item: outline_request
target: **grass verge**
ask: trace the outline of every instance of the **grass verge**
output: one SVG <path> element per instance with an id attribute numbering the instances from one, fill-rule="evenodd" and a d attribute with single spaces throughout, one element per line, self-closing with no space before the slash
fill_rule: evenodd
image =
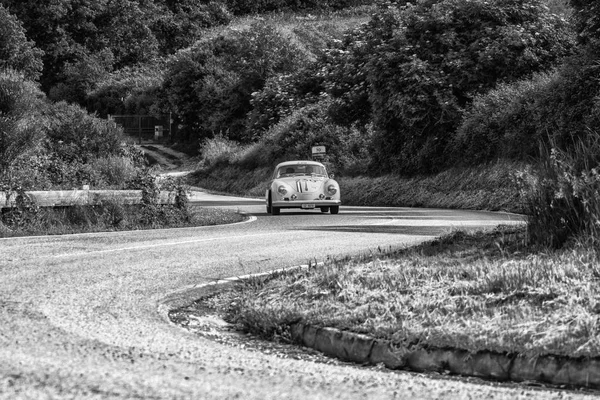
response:
<path id="1" fill-rule="evenodd" d="M 157 229 L 214 225 L 241 222 L 246 218 L 233 210 L 187 205 L 183 210 L 172 206 L 155 206 L 150 209 L 141 205 L 122 205 L 117 203 L 107 202 L 98 206 L 78 206 L 55 208 L 44 208 L 16 209 L 5 211 L 0 215 L 0 237 L 10 237 L 40 235 L 50 235 L 129 230 Z"/>
<path id="2" fill-rule="evenodd" d="M 357 206 L 393 206 L 458 209 L 473 209 L 522 213 L 526 206 L 518 183 L 515 177 L 515 172 L 528 169 L 525 164 L 509 161 L 499 161 L 474 168 L 455 168 L 436 175 L 407 178 L 394 175 L 387 175 L 379 177 L 342 177 L 336 178 L 340 184 L 343 204 Z M 190 176 L 189 184 L 222 193 L 230 193 L 243 196 L 264 197 L 273 168 L 259 168 L 247 170 L 235 164 L 218 164 L 210 168 L 200 169 Z"/>
<path id="3" fill-rule="evenodd" d="M 454 348 L 471 352 L 486 351 L 532 356 L 551 355 L 574 357 L 598 357 L 600 353 L 600 267 L 597 254 L 583 249 L 564 250 L 551 253 L 536 251 L 526 247 L 526 228 L 500 227 L 490 233 L 455 233 L 443 238 L 408 249 L 367 255 L 359 259 L 347 259 L 328 262 L 322 266 L 282 273 L 274 277 L 252 279 L 212 300 L 229 321 L 236 323 L 243 329 L 269 337 L 290 338 L 290 324 L 302 322 L 319 327 L 327 326 L 386 339 L 403 348 Z"/>

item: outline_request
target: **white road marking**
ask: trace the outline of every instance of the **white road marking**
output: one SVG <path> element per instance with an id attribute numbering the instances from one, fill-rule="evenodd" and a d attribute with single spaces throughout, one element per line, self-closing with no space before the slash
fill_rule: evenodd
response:
<path id="1" fill-rule="evenodd" d="M 85 252 L 56 254 L 48 257 L 56 258 L 84 256 L 98 254 L 110 253 L 126 251 L 149 249 L 150 248 L 173 246 L 177 245 L 222 240 L 258 237 L 262 236 L 281 235 L 281 232 L 271 232 L 269 233 L 253 234 L 249 235 L 229 236 L 205 238 L 172 242 L 156 243 L 144 245 L 132 246 L 121 248 L 98 250 L 94 250 Z"/>

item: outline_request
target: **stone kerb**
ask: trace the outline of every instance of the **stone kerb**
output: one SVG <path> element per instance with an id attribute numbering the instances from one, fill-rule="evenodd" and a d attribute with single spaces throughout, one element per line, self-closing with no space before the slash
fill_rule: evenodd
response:
<path id="1" fill-rule="evenodd" d="M 399 347 L 388 341 L 350 332 L 342 331 L 332 328 L 318 328 L 302 323 L 297 323 L 291 326 L 291 335 L 294 342 L 341 359 L 358 363 L 375 365 L 382 364 L 391 369 L 405 369 L 420 372 L 449 372 L 457 375 L 470 376 L 502 381 L 534 381 L 559 385 L 600 389 L 600 359 L 575 359 L 566 357 L 548 356 L 530 357 L 490 352 L 480 352 L 473 354 L 461 349 L 430 349 L 422 348 L 410 349 Z"/>

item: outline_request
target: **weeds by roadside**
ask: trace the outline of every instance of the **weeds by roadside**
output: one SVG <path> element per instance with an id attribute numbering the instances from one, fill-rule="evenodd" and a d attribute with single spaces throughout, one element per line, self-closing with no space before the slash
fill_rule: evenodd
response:
<path id="1" fill-rule="evenodd" d="M 574 357 L 600 357 L 600 327 L 597 316 L 600 311 L 600 266 L 596 253 L 581 248 L 552 252 L 542 252 L 527 245 L 527 231 L 523 228 L 500 228 L 491 233 L 466 234 L 459 232 L 447 237 L 406 250 L 369 255 L 359 259 L 328 262 L 325 266 L 283 273 L 275 277 L 252 279 L 233 294 L 224 295 L 220 307 L 230 321 L 249 331 L 271 337 L 288 338 L 290 324 L 301 321 L 316 326 L 327 326 L 387 339 L 403 348 L 455 348 L 475 352 L 483 350 L 532 356 L 555 355 Z"/>
<path id="2" fill-rule="evenodd" d="M 133 205 L 123 204 L 117 200 L 106 200 L 97 205 L 77 205 L 66 207 L 40 207 L 27 197 L 23 188 L 15 188 L 9 193 L 16 198 L 16 207 L 0 211 L 0 237 L 31 235 L 62 234 L 72 233 L 167 228 L 212 225 L 242 221 L 244 217 L 232 211 L 213 208 L 189 207 L 188 190 L 180 181 L 170 178 L 163 178 L 159 180 L 148 172 L 137 175 L 131 186 L 142 191 L 141 204 Z M 161 191 L 169 191 L 169 204 L 160 204 L 159 198 Z"/>

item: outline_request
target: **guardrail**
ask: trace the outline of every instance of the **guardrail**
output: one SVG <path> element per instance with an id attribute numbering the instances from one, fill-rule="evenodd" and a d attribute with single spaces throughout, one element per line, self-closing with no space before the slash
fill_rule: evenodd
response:
<path id="1" fill-rule="evenodd" d="M 89 190 L 83 189 L 81 190 L 39 191 L 26 191 L 25 195 L 37 205 L 41 207 L 52 207 L 82 205 L 98 205 L 106 201 L 111 201 L 123 204 L 140 204 L 142 197 L 142 190 Z M 16 207 L 16 201 L 17 193 L 12 193 L 8 196 L 6 192 L 0 192 L 0 209 Z M 162 191 L 158 197 L 158 204 L 170 204 L 174 203 L 175 197 L 172 192 Z"/>

